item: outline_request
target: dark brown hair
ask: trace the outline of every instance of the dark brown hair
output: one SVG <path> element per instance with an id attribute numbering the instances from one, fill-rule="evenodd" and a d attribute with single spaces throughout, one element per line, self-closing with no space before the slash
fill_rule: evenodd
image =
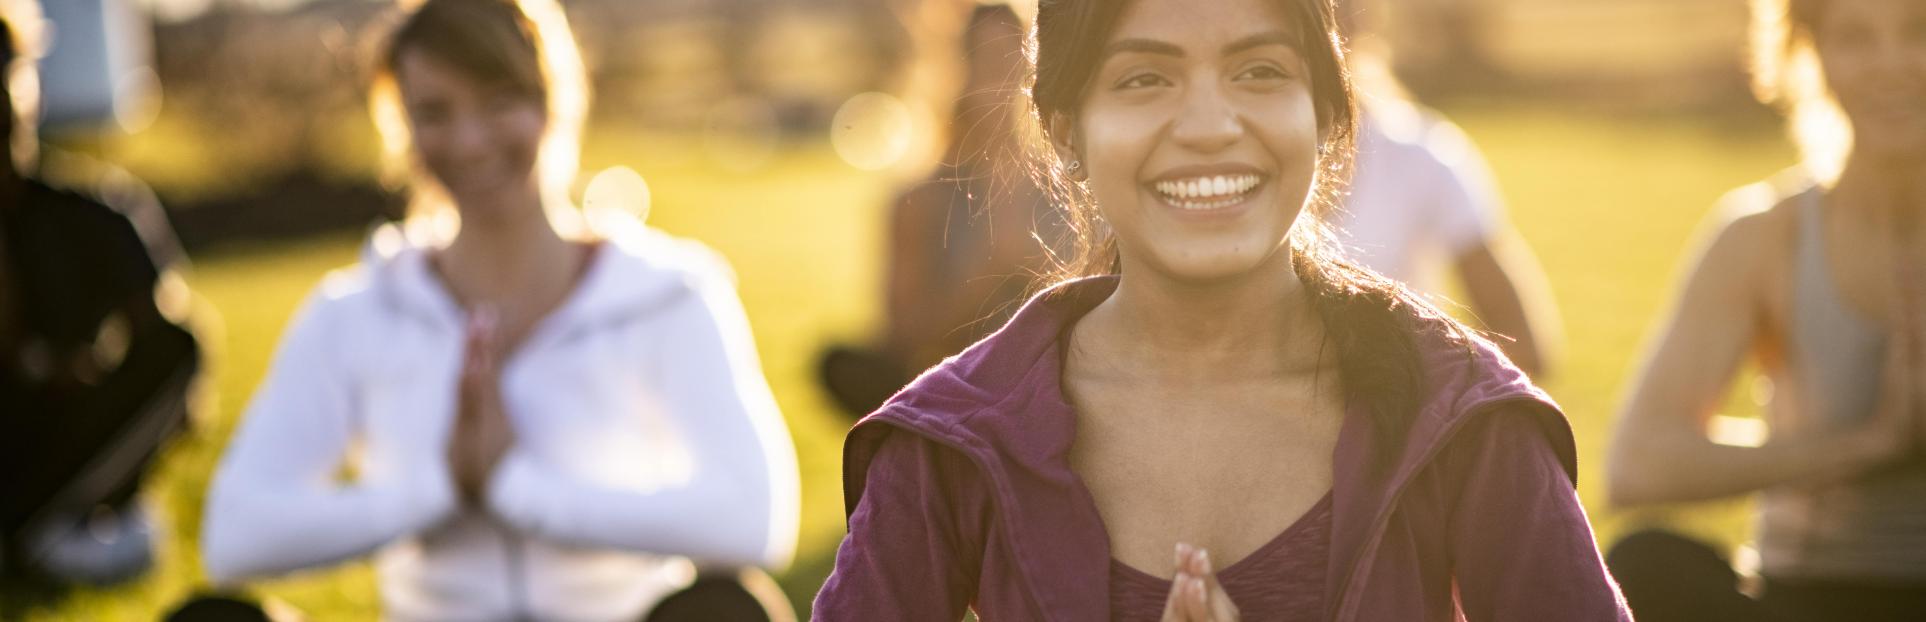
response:
<path id="1" fill-rule="evenodd" d="M 380 41 L 374 59 L 371 106 L 387 152 L 391 175 L 403 173 L 412 144 L 395 82 L 401 58 L 410 51 L 426 54 L 477 82 L 503 87 L 541 102 L 549 122 L 538 163 L 543 193 L 565 199 L 579 162 L 580 136 L 588 101 L 585 71 L 566 18 L 556 0 L 426 0 L 400 18 Z M 439 208 L 442 198 L 424 194 L 427 185 L 417 183 L 415 213 L 421 215 L 424 207 Z"/>
<path id="2" fill-rule="evenodd" d="M 1467 345 L 1469 332 L 1407 289 L 1345 257 L 1327 223 L 1342 195 L 1356 143 L 1357 109 L 1330 0 L 1272 0 L 1280 5 L 1310 67 L 1312 96 L 1323 141 L 1315 185 L 1306 215 L 1293 226 L 1289 241 L 1293 264 L 1326 331 L 1327 347 L 1335 347 L 1347 404 L 1367 407 L 1383 451 L 1376 458 L 1381 467 L 1402 447 L 1409 421 L 1420 406 L 1424 380 L 1416 330 L 1434 330 Z M 1129 4 L 1114 0 L 1041 0 L 1031 47 L 1035 72 L 1030 94 L 1030 120 L 1047 139 L 1052 127 L 1074 127 L 1083 102 L 1101 62 L 1101 51 Z M 1116 239 L 1103 225 L 1089 190 L 1069 179 L 1054 149 L 1043 143 L 1031 146 L 1038 182 L 1056 195 L 1071 225 L 1073 256 L 1059 260 L 1054 282 L 1121 271 Z"/>
<path id="3" fill-rule="evenodd" d="M 532 23 L 513 2 L 502 0 L 428 0 L 403 21 L 387 40 L 381 55 L 382 70 L 391 75 L 399 72 L 401 57 L 411 51 L 424 53 L 479 82 L 504 87 L 517 94 L 534 98 L 545 105 L 548 87 L 540 63 L 539 41 Z"/>

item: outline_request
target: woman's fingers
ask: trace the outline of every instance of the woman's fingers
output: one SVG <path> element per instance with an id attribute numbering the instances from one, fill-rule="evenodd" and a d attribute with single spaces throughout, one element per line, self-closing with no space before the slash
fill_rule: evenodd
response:
<path id="1" fill-rule="evenodd" d="M 1216 579 L 1207 551 L 1181 543 L 1176 546 L 1176 571 L 1162 616 L 1163 621 L 1214 622 L 1238 621 L 1239 615 L 1236 608 Z"/>
<path id="2" fill-rule="evenodd" d="M 1176 546 L 1175 566 L 1177 571 L 1171 582 L 1171 587 L 1166 597 L 1166 604 L 1160 617 L 1161 622 L 1186 622 L 1192 620 L 1185 605 L 1186 595 L 1190 576 L 1186 569 L 1186 563 L 1189 556 L 1188 545 L 1180 543 Z"/>
<path id="3" fill-rule="evenodd" d="M 497 315 L 491 307 L 482 306 L 470 313 L 464 328 L 462 364 L 457 397 L 456 419 L 450 433 L 447 452 L 451 471 L 464 498 L 472 499 L 478 496 L 481 483 L 491 463 L 500 452 L 494 449 L 508 433 L 493 427 L 506 424 L 499 421 L 498 375 L 496 371 L 497 357 Z"/>
<path id="4" fill-rule="evenodd" d="M 1220 622 L 1226 622 L 1239 619 L 1238 611 L 1219 581 L 1207 550 L 1198 549 L 1193 553 L 1192 570 L 1196 577 L 1195 582 L 1196 605 L 1200 611 L 1199 618 Z"/>
<path id="5" fill-rule="evenodd" d="M 1193 549 L 1186 563 L 1186 568 L 1191 577 L 1186 600 L 1186 611 L 1195 620 L 1214 620 L 1210 613 L 1209 596 L 1210 586 L 1213 582 L 1211 569 L 1207 551 L 1202 549 Z"/>
<path id="6" fill-rule="evenodd" d="M 1166 598 L 1166 604 L 1160 618 L 1161 622 L 1188 622 L 1192 619 L 1184 610 L 1183 602 L 1187 575 L 1181 573 L 1173 579 L 1171 588 Z"/>
<path id="7" fill-rule="evenodd" d="M 464 329 L 464 346 L 461 379 L 462 414 L 467 415 L 472 410 L 470 402 L 477 399 L 476 394 L 488 390 L 497 379 L 498 352 L 498 338 L 497 315 L 492 307 L 482 306 L 472 311 Z"/>
<path id="8" fill-rule="evenodd" d="M 1173 600 L 1179 615 L 1178 619 L 1194 622 L 1211 622 L 1207 595 L 1204 580 L 1184 565 L 1173 579 Z"/>

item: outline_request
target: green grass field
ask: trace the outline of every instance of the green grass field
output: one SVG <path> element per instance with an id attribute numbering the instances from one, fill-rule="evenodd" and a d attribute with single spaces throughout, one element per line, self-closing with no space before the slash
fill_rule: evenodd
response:
<path id="1" fill-rule="evenodd" d="M 1670 297 L 1676 270 L 1712 202 L 1727 189 L 1767 176 L 1793 162 L 1793 152 L 1770 122 L 1578 112 L 1546 104 L 1497 105 L 1472 102 L 1446 107 L 1483 148 L 1505 190 L 1514 221 L 1535 249 L 1552 279 L 1569 338 L 1561 373 L 1548 386 L 1574 419 L 1581 453 L 1581 490 L 1604 543 L 1632 525 L 1660 519 L 1730 544 L 1745 538 L 1742 501 L 1625 514 L 1602 506 L 1602 457 L 1612 414 L 1645 335 Z M 795 148 L 748 177 L 723 172 L 702 158 L 655 146 L 643 138 L 599 136 L 588 144 L 588 168 L 627 163 L 645 174 L 653 195 L 652 223 L 671 232 L 703 240 L 733 260 L 769 379 L 791 425 L 801 461 L 804 488 L 801 544 L 796 564 L 779 579 L 801 609 L 826 575 L 842 529 L 839 475 L 842 424 L 811 381 L 811 357 L 826 342 L 864 336 L 876 317 L 882 203 L 889 194 L 889 179 L 845 166 L 825 147 Z M 168 451 L 152 478 L 151 499 L 173 531 L 162 539 L 159 566 L 142 580 L 112 589 L 82 590 L 26 616 L 28 620 L 148 620 L 206 582 L 194 547 L 205 486 L 223 443 L 263 372 L 289 312 L 328 269 L 353 262 L 359 238 L 334 234 L 293 243 L 235 245 L 198 254 L 189 280 L 221 320 L 209 343 L 214 355 L 203 424 Z M 257 593 L 285 600 L 317 620 L 373 619 L 377 592 L 367 563 L 253 585 Z M 1735 402 L 1736 413 L 1755 407 Z"/>

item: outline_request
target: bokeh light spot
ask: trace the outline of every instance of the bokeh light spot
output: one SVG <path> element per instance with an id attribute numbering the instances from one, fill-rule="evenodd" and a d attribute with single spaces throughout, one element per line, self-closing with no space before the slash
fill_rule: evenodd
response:
<path id="1" fill-rule="evenodd" d="M 583 200 L 584 210 L 593 222 L 597 213 L 617 213 L 629 216 L 639 221 L 645 221 L 650 207 L 650 191 L 644 178 L 636 171 L 626 166 L 617 165 L 603 170 L 595 174 L 584 191 Z"/>
<path id="2" fill-rule="evenodd" d="M 851 97 L 835 113 L 830 127 L 831 141 L 837 154 L 850 165 L 865 170 L 880 170 L 896 164 L 909 151 L 913 136 L 913 123 L 909 109 L 899 98 L 880 92 L 867 92 Z"/>

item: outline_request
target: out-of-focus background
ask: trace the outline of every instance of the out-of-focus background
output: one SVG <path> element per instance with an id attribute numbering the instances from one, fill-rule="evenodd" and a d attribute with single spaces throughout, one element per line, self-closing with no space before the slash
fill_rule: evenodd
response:
<path id="1" fill-rule="evenodd" d="M 795 436 L 803 475 L 803 520 L 798 560 L 777 578 L 805 614 L 843 532 L 839 470 L 844 420 L 814 382 L 812 358 L 826 343 L 870 335 L 879 314 L 885 204 L 900 185 L 922 173 L 937 147 L 929 129 L 947 114 L 931 95 L 954 80 L 958 32 L 969 0 L 563 0 L 591 70 L 595 96 L 578 192 L 645 208 L 651 225 L 710 244 L 733 262 L 769 379 Z M 1574 419 L 1581 453 L 1581 491 L 1604 543 L 1633 526 L 1659 520 L 1725 545 L 1746 539 L 1745 502 L 1623 513 L 1604 507 L 1601 468 L 1611 417 L 1646 333 L 1663 310 L 1694 231 L 1721 193 L 1794 164 L 1795 154 L 1774 114 L 1751 100 L 1744 71 L 1745 5 L 1739 0 L 1402 0 L 1387 11 L 1398 71 L 1417 97 L 1456 120 L 1482 148 L 1500 182 L 1512 219 L 1544 264 L 1569 335 L 1561 372 L 1548 386 Z M 120 42 L 149 65 L 114 80 L 125 91 L 112 115 L 50 116 L 41 134 L 52 145 L 121 165 L 155 188 L 192 260 L 187 279 L 218 320 L 200 423 L 164 454 L 148 487 L 167 532 L 154 570 L 130 585 L 76 592 L 30 610 L 28 620 L 149 620 L 205 583 L 195 545 L 207 479 L 295 304 L 329 269 L 351 264 L 372 221 L 399 213 L 403 200 L 380 181 L 379 144 L 365 109 L 366 33 L 394 8 L 390 0 L 45 0 L 57 30 L 89 8 L 106 11 Z M 258 585 L 259 592 L 287 601 L 317 620 L 373 618 L 378 602 L 371 568 L 362 562 Z M 1763 386 L 1741 382 L 1727 414 L 1750 417 Z M 44 65 L 42 80 L 52 86 L 70 78 L 58 65 Z"/>

